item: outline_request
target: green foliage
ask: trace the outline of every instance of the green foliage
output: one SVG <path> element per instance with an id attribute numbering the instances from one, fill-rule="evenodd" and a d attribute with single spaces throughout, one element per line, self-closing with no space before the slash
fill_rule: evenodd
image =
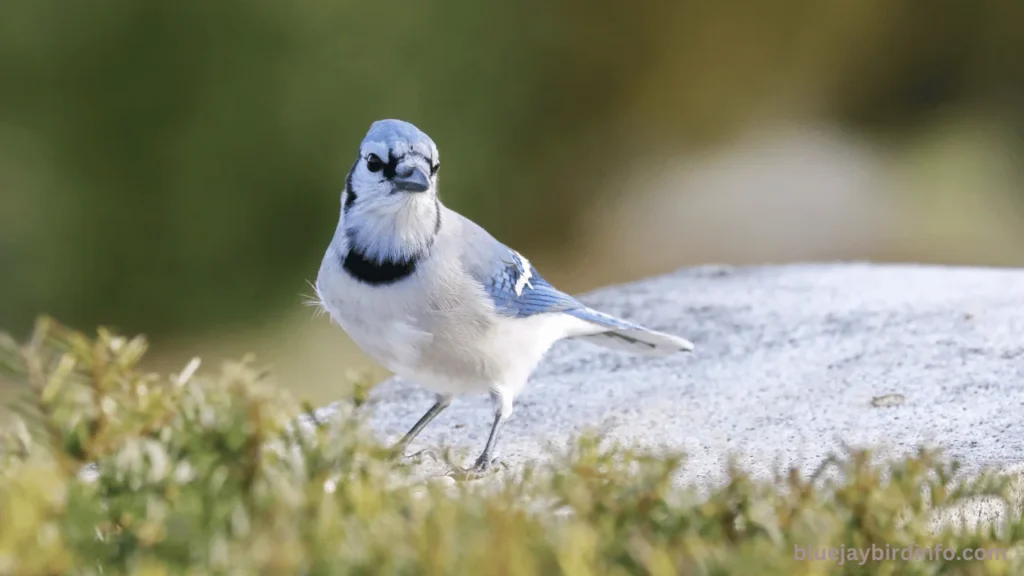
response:
<path id="1" fill-rule="evenodd" d="M 140 338 L 128 339 L 101 330 L 95 340 L 43 319 L 28 343 L 0 340 L 0 384 L 6 408 L 0 475 L 0 574 L 751 574 L 1010 574 L 1021 570 L 1018 560 L 956 561 L 937 559 L 849 562 L 796 560 L 795 548 L 921 547 L 1011 549 L 1024 537 L 1024 522 L 1015 515 L 1004 529 L 931 530 L 932 512 L 978 497 L 1009 498 L 1010 482 L 987 474 L 968 482 L 952 480 L 957 469 L 929 452 L 885 465 L 873 462 L 868 452 L 850 451 L 808 476 L 791 471 L 765 483 L 732 468 L 727 482 L 703 497 L 675 482 L 685 460 L 680 454 L 641 452 L 587 436 L 574 443 L 552 466 L 538 464 L 500 482 L 420 482 L 365 430 L 360 402 L 343 402 L 337 416 L 314 427 L 309 411 L 283 394 L 249 358 L 208 374 L 194 361 L 182 373 L 163 377 L 137 371 L 147 344 Z M 307 425 L 289 425 L 305 415 Z"/>
<path id="2" fill-rule="evenodd" d="M 314 274 L 336 222 L 340 192 L 360 139 L 373 119 L 398 116 L 415 122 L 435 138 L 444 156 L 442 192 L 447 202 L 474 217 L 504 240 L 529 253 L 566 243 L 592 195 L 634 160 L 721 141 L 752 122 L 785 118 L 834 121 L 892 129 L 924 123 L 943 105 L 967 106 L 979 115 L 1020 121 L 1023 84 L 1015 55 L 1024 51 L 1024 4 L 1006 0 L 907 2 L 848 0 L 829 2 L 580 1 L 491 3 L 463 0 L 378 2 L 149 0 L 4 0 L 0 29 L 0 208 L 0 325 L 26 333 L 38 311 L 48 310 L 77 327 L 103 321 L 156 336 L 253 321 L 290 302 Z M 612 200 L 631 199 L 645 187 L 632 179 Z"/>

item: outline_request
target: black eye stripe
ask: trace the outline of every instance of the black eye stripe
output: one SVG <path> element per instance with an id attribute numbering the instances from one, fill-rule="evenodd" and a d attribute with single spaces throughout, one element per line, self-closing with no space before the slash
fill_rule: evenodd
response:
<path id="1" fill-rule="evenodd" d="M 392 179 L 396 175 L 398 165 L 405 155 L 396 156 L 389 150 L 387 163 L 385 164 L 382 159 L 375 154 L 371 153 L 366 156 L 367 167 L 370 172 L 383 172 L 383 176 L 387 179 Z M 428 161 L 431 175 L 435 175 L 441 166 L 439 162 L 430 163 L 429 158 L 425 158 Z M 424 158 L 421 154 L 413 152 L 412 155 Z"/>
<path id="2" fill-rule="evenodd" d="M 389 151 L 388 161 L 384 168 L 383 173 L 386 179 L 390 179 L 394 177 L 396 173 L 397 168 L 400 158 L 395 156 Z"/>
<path id="3" fill-rule="evenodd" d="M 352 187 L 352 176 L 358 165 L 358 159 L 350 170 L 346 177 L 345 184 L 345 189 L 346 193 L 344 205 L 344 210 L 347 212 L 356 201 L 357 197 Z"/>

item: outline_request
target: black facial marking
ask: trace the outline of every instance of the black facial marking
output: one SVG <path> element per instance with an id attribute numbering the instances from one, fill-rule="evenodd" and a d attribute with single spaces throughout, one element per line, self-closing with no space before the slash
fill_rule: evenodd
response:
<path id="1" fill-rule="evenodd" d="M 343 260 L 343 268 L 354 278 L 364 283 L 374 286 L 383 286 L 396 283 L 412 275 L 415 271 L 418 260 L 416 257 L 398 261 L 387 260 L 383 262 L 379 262 L 369 259 L 359 250 L 351 248 Z"/>
<path id="2" fill-rule="evenodd" d="M 346 177 L 346 195 L 344 203 L 344 211 L 347 212 L 354 203 L 357 197 L 353 190 L 351 182 L 353 173 L 358 165 L 358 159 Z"/>
<path id="3" fill-rule="evenodd" d="M 377 155 L 371 153 L 367 157 L 367 167 L 370 172 L 379 172 L 383 167 L 383 163 Z"/>
<path id="4" fill-rule="evenodd" d="M 397 166 L 401 158 L 394 156 L 389 150 L 388 161 L 384 167 L 383 172 L 384 177 L 389 180 L 393 178 L 396 174 Z"/>

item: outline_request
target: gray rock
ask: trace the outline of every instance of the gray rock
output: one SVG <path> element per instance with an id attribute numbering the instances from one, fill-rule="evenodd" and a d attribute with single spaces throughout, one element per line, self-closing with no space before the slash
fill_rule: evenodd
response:
<path id="1" fill-rule="evenodd" d="M 581 342 L 563 341 L 553 348 L 519 399 L 499 444 L 499 455 L 509 466 L 546 456 L 546 444 L 567 442 L 575 434 L 601 427 L 612 438 L 636 444 L 684 449 L 690 457 L 684 481 L 713 482 L 721 477 L 728 454 L 756 475 L 768 475 L 778 464 L 811 470 L 840 445 L 873 446 L 887 455 L 900 455 L 923 444 L 943 447 L 948 455 L 963 460 L 967 470 L 993 465 L 1005 468 L 1024 461 L 1024 429 L 1020 423 L 1024 399 L 1024 270 L 889 265 L 839 264 L 750 267 L 700 267 L 628 285 L 606 288 L 580 297 L 591 306 L 693 340 L 695 353 L 652 359 L 606 350 Z M 460 398 L 428 427 L 410 449 L 453 447 L 463 452 L 468 464 L 484 444 L 492 412 L 487 396 Z M 372 426 L 393 440 L 406 431 L 433 401 L 428 392 L 394 378 L 375 389 Z"/>

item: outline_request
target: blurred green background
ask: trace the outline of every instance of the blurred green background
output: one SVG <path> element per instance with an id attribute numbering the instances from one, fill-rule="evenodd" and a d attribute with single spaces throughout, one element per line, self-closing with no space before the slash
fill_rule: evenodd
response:
<path id="1" fill-rule="evenodd" d="M 1024 266 L 1024 3 L 1019 0 L 650 1 L 398 2 L 139 0 L 5 0 L 0 24 L 0 325 L 23 337 L 37 313 L 47 312 L 81 329 L 103 324 L 149 335 L 156 346 L 154 368 L 179 364 L 198 352 L 212 360 L 253 350 L 275 365 L 279 376 L 318 403 L 335 397 L 348 369 L 366 367 L 374 379 L 386 374 L 359 354 L 339 329 L 302 304 L 337 220 L 343 178 L 371 121 L 387 117 L 411 120 L 435 138 L 444 159 L 441 188 L 445 201 L 533 259 L 549 279 L 574 292 L 694 264 L 863 259 Z"/>

